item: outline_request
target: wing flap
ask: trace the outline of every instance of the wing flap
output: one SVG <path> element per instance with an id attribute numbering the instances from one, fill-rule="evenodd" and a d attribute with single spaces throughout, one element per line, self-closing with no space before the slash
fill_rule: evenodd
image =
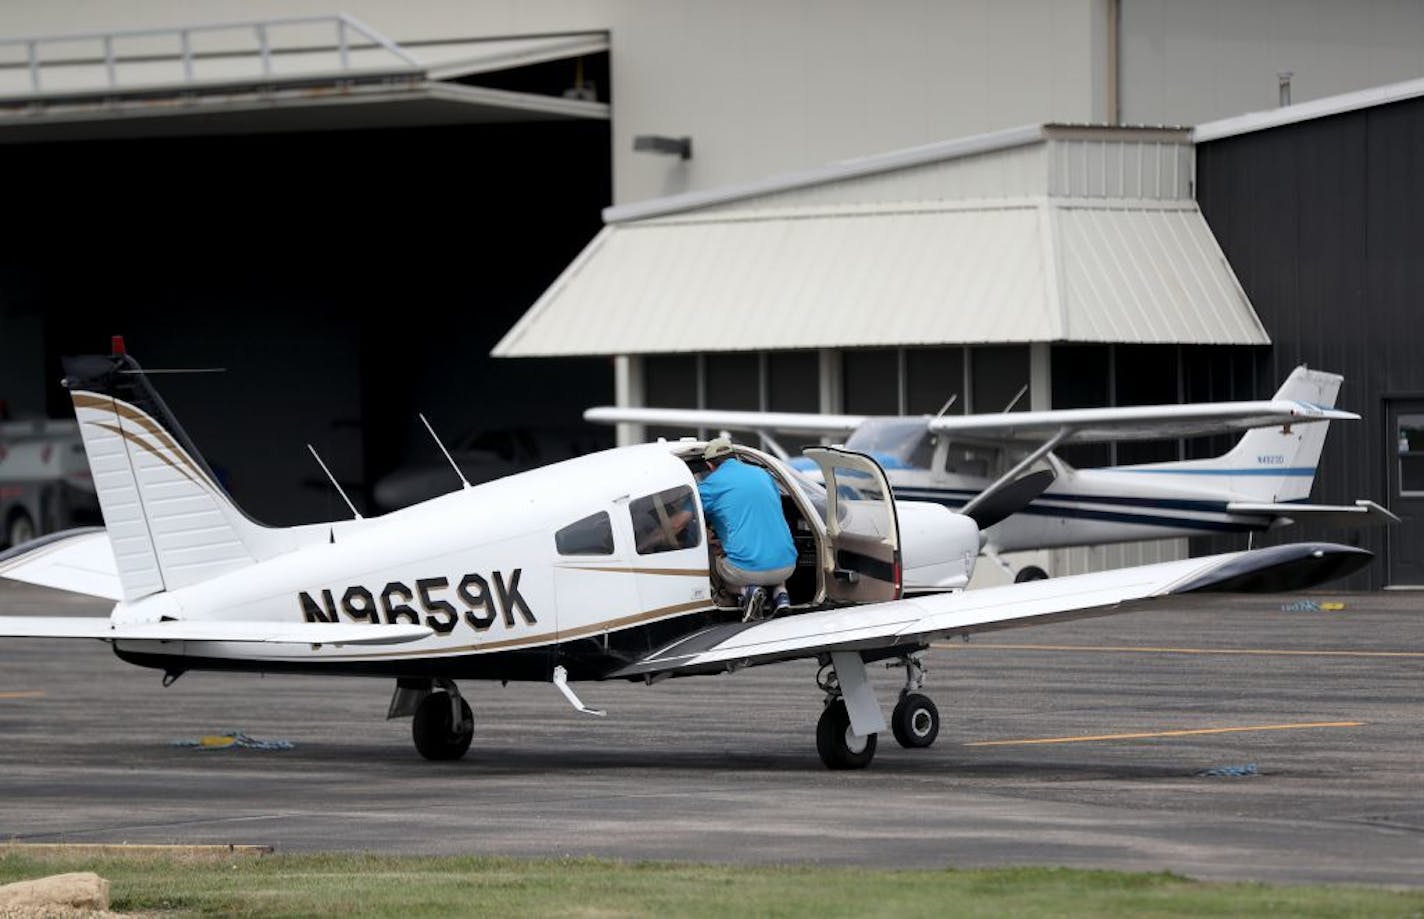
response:
<path id="1" fill-rule="evenodd" d="M 116 624 L 106 617 L 58 617 L 0 616 L 0 637 L 61 638 L 84 638 L 110 640 L 204 641 L 287 644 L 372 645 L 396 644 L 419 640 L 434 634 L 428 627 L 404 624 L 373 625 L 349 623 L 169 620 L 159 622 Z"/>
<path id="2" fill-rule="evenodd" d="M 1369 552 L 1350 546 L 1306 543 L 969 591 L 963 591 L 800 615 L 749 625 L 731 625 L 712 629 L 659 650 L 612 675 L 622 677 L 661 673 L 698 672 L 852 650 L 920 644 L 946 636 L 1026 626 L 1065 619 L 1113 614 L 1138 608 L 1137 601 L 1189 592 L 1212 590 L 1298 590 L 1357 571 L 1373 557 Z"/>

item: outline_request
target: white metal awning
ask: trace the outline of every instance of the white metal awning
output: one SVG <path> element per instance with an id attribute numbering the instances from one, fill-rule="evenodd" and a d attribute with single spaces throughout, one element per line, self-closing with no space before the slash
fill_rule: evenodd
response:
<path id="1" fill-rule="evenodd" d="M 495 356 L 545 356 L 1033 342 L 1097 342 L 1266 344 L 1270 341 L 1190 195 L 1190 158 L 1185 175 L 1177 166 L 1184 132 L 1121 134 L 1112 173 L 1107 172 L 1100 129 L 1003 132 L 1004 144 L 946 145 L 946 157 L 930 148 L 832 167 L 823 183 L 805 174 L 735 190 L 702 192 L 676 200 L 609 210 L 610 223 L 496 347 Z"/>
<path id="2" fill-rule="evenodd" d="M 74 35 L 0 39 L 0 143 L 99 138 L 569 119 L 608 119 L 609 105 L 586 99 L 499 90 L 451 82 L 476 75 L 608 51 L 608 35 L 603 32 L 398 44 L 349 16 L 339 15 Z"/>

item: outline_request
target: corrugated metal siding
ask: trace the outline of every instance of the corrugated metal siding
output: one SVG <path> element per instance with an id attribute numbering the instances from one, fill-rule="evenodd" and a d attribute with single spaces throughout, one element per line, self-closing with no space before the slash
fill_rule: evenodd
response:
<path id="1" fill-rule="evenodd" d="M 980 138 L 991 150 L 960 142 L 893 153 L 737 188 L 678 196 L 621 213 L 495 348 L 497 356 L 546 356 L 1069 341 L 1264 345 L 1268 340 L 1190 196 L 1193 154 L 1182 131 L 1056 127 Z"/>
<path id="2" fill-rule="evenodd" d="M 554 355 L 714 351 L 1044 340 L 1056 336 L 1059 321 L 1048 309 L 1037 205 L 1024 204 L 987 209 L 861 211 L 818 216 L 618 225 L 605 231 L 497 347 L 496 355 Z"/>
<path id="3" fill-rule="evenodd" d="M 794 212 L 693 214 L 616 225 L 605 230 L 494 350 L 500 356 L 572 355 L 1059 341 L 1237 344 L 1268 342 L 1194 207 L 1057 206 L 1042 198 L 982 205 L 898 207 L 893 205 Z"/>
<path id="4" fill-rule="evenodd" d="M 1191 200 L 1193 189 L 1193 152 L 1190 144 L 1137 141 L 1064 140 L 1049 141 L 1049 191 L 1054 196 L 1170 200 Z"/>
<path id="5" fill-rule="evenodd" d="M 1089 204 L 1054 208 L 1065 308 L 1062 341 L 1234 344 L 1265 344 L 1270 342 L 1196 207 L 1115 207 Z"/>
<path id="6" fill-rule="evenodd" d="M 1168 539 L 1054 550 L 1051 554 L 1052 575 L 1056 577 L 1179 560 L 1188 557 L 1188 539 Z"/>
<path id="7" fill-rule="evenodd" d="M 1290 367 L 1300 362 L 1344 374 L 1339 405 L 1363 415 L 1362 421 L 1330 428 L 1311 499 L 1340 504 L 1363 496 L 1385 502 L 1386 423 L 1383 399 L 1388 394 L 1424 393 L 1424 371 L 1418 327 L 1420 294 L 1424 289 L 1424 184 L 1418 164 L 1424 161 L 1424 100 L 1411 100 L 1248 133 L 1200 145 L 1198 153 L 1199 197 L 1205 214 L 1274 341 L 1270 360 L 1261 362 L 1254 395 L 1269 394 Z M 1386 530 L 1339 531 L 1315 526 L 1298 526 L 1257 537 L 1257 544 L 1312 539 L 1350 541 L 1376 552 L 1381 559 L 1344 583 L 1351 589 L 1375 589 L 1386 584 Z M 1205 552 L 1243 547 L 1244 539 L 1194 539 L 1193 550 Z"/>

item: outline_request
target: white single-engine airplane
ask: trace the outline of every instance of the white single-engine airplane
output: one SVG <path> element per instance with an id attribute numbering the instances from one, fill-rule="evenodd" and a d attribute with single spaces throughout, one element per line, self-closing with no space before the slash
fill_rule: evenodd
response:
<path id="1" fill-rule="evenodd" d="M 1307 504 L 1329 420 L 1357 420 L 1359 415 L 1333 408 L 1342 376 L 1296 367 L 1272 400 L 908 417 L 597 406 L 584 412 L 588 421 L 749 432 L 764 437 L 773 452 L 814 474 L 809 464 L 788 457 L 775 438 L 786 434 L 844 439 L 846 449 L 871 455 L 886 471 L 897 498 L 936 502 L 971 513 L 1015 482 L 1031 487 L 1019 477 L 1040 461 L 1049 468 L 1036 473 L 1043 492 L 1015 514 L 986 529 L 985 552 L 997 560 L 998 553 L 1231 532 L 1254 532 L 1308 520 L 1347 527 L 1399 522 L 1397 517 L 1371 500 L 1340 506 Z M 1075 470 L 1052 451 L 1070 444 L 1207 436 L 1246 431 L 1231 450 L 1215 458 Z M 1037 567 L 1020 570 L 1020 581 L 1044 576 Z"/>
<path id="2" fill-rule="evenodd" d="M 465 489 L 377 518 L 276 529 L 253 523 L 232 503 L 120 340 L 113 355 L 66 359 L 65 371 L 106 523 L 105 529 L 56 534 L 0 554 L 0 576 L 117 600 L 109 617 L 0 616 L 0 636 L 101 639 L 124 661 L 163 670 L 165 686 L 190 669 L 378 676 L 397 681 L 389 717 L 412 715 L 415 748 L 428 759 L 458 759 L 472 742 L 473 717 L 455 679 L 552 682 L 576 709 L 588 712 L 568 681 L 624 679 L 654 683 L 666 677 L 716 673 L 800 658 L 818 658 L 826 704 L 817 729 L 817 751 L 830 768 L 867 766 L 886 721 L 865 672 L 868 661 L 901 661 L 906 684 L 889 723 L 905 747 L 928 747 L 939 732 L 939 712 L 923 692 L 919 655 L 934 639 L 1127 610 L 1132 602 L 1200 590 L 1276 590 L 1309 586 L 1356 571 L 1372 557 L 1360 549 L 1326 544 L 1292 545 L 978 591 L 962 592 L 981 546 L 976 520 L 933 503 L 893 500 L 881 467 L 863 454 L 828 448 L 808 450 L 829 488 L 823 488 L 760 450 L 737 448 L 739 458 L 763 467 L 776 479 L 800 555 L 790 586 L 794 608 L 775 619 L 748 622 L 713 577 L 696 484 L 704 444 L 689 441 L 615 448 Z M 902 599 L 902 579 L 911 577 L 947 592 Z"/>

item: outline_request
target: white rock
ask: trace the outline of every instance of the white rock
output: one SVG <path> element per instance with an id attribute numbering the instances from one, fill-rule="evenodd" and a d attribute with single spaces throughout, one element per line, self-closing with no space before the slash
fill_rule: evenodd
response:
<path id="1" fill-rule="evenodd" d="M 89 910 L 107 910 L 109 903 L 110 883 L 93 872 L 77 872 L 18 882 L 0 886 L 0 911 L 42 909 L 46 907 L 64 907 Z"/>

